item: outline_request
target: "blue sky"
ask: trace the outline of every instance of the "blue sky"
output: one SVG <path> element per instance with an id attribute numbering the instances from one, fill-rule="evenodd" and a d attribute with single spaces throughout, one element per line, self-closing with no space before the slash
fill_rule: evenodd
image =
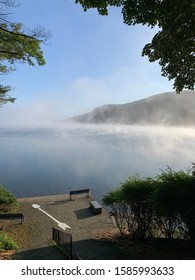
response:
<path id="1" fill-rule="evenodd" d="M 172 90 L 172 82 L 161 76 L 161 70 L 158 63 L 149 63 L 146 57 L 141 57 L 141 51 L 145 44 L 149 42 L 157 30 L 152 30 L 148 27 L 138 26 L 129 27 L 123 23 L 119 7 L 110 9 L 110 14 L 106 17 L 100 16 L 94 8 L 85 13 L 80 5 L 75 4 L 73 0 L 17 0 L 22 4 L 17 8 L 12 10 L 11 19 L 24 23 L 27 29 L 40 25 L 52 33 L 51 39 L 42 47 L 47 64 L 43 67 L 32 67 L 22 64 L 17 64 L 17 70 L 5 76 L 0 77 L 2 84 L 10 84 L 14 89 L 12 93 L 17 99 L 15 103 L 4 105 L 0 110 L 0 126 L 11 125 L 44 124 L 53 120 L 57 122 L 71 116 L 87 112 L 98 106 L 105 104 L 119 104 L 141 99 L 149 96 Z"/>

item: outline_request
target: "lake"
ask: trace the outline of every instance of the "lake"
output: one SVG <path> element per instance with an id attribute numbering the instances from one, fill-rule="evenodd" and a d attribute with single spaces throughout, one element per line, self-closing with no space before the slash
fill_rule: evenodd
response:
<path id="1" fill-rule="evenodd" d="M 72 190 L 80 188 L 89 188 L 93 195 L 100 200 L 103 195 L 108 191 L 117 187 L 120 183 L 125 181 L 128 177 L 137 173 L 142 177 L 150 176 L 153 177 L 169 166 L 176 170 L 189 168 L 195 159 L 194 155 L 195 149 L 195 128 L 188 128 L 132 126 L 98 125 L 85 125 L 67 124 L 58 126 L 33 128 L 0 128 L 0 184 L 6 187 L 18 197 L 22 197 L 37 196 L 66 193 Z"/>

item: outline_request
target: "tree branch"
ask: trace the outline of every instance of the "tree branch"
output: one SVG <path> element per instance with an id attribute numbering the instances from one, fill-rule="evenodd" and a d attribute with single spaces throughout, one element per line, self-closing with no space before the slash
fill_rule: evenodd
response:
<path id="1" fill-rule="evenodd" d="M 1 29 L 2 31 L 15 36 L 18 36 L 34 40 L 40 42 L 44 41 L 42 40 L 38 40 L 40 39 L 35 38 L 35 35 L 28 35 L 23 33 L 19 33 L 9 30 L 6 29 L 2 27 L 0 27 L 0 31 Z"/>

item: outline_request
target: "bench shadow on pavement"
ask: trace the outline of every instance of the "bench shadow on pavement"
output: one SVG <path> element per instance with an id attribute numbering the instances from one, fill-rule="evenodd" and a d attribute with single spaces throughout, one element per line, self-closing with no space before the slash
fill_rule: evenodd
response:
<path id="1" fill-rule="evenodd" d="M 94 216 L 94 215 L 91 210 L 90 208 L 81 208 L 83 209 L 75 210 L 74 212 L 78 220 L 79 218 L 79 220 L 89 218 Z"/>
<path id="2" fill-rule="evenodd" d="M 51 206 L 58 205 L 70 203 L 70 200 L 68 199 L 64 200 L 56 201 L 53 202 L 47 203 L 44 205 Z"/>

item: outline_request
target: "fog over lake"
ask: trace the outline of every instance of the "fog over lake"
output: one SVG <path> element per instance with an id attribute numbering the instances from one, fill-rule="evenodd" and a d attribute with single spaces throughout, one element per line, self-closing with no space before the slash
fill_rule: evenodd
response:
<path id="1" fill-rule="evenodd" d="M 108 191 L 117 187 L 121 182 L 125 181 L 128 177 L 137 173 L 142 177 L 150 176 L 153 177 L 157 174 L 161 173 L 160 169 L 165 169 L 168 165 L 175 170 L 184 169 L 191 167 L 191 162 L 195 161 L 194 153 L 195 149 L 195 128 L 153 127 L 141 126 L 89 125 L 65 124 L 65 125 L 42 128 L 16 128 L 12 129 L 0 128 L 0 184 L 5 186 L 18 197 L 35 196 L 66 193 L 73 189 L 82 188 L 90 188 L 93 195 L 99 199 Z"/>

